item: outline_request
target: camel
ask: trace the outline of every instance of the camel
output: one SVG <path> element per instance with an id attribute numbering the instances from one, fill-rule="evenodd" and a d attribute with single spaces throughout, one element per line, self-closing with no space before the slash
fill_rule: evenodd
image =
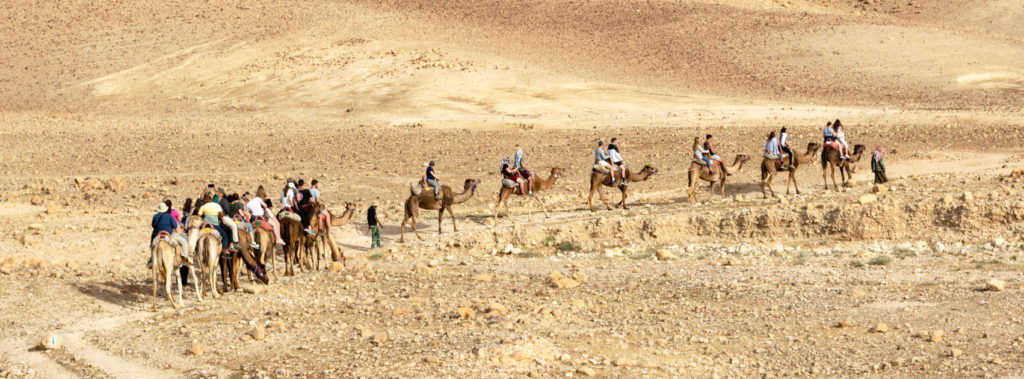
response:
<path id="1" fill-rule="evenodd" d="M 267 258 L 269 254 L 270 263 L 273 268 L 274 280 L 280 280 L 277 274 L 275 254 L 277 250 L 273 231 L 254 225 L 255 242 L 260 246 L 257 252 L 257 260 L 261 266 L 265 268 L 267 264 Z"/>
<path id="2" fill-rule="evenodd" d="M 304 234 L 301 221 L 287 217 L 283 217 L 283 212 L 278 212 L 277 217 L 280 224 L 282 238 L 286 243 L 283 251 L 285 264 L 284 275 L 289 276 L 295 276 L 294 267 L 299 251 L 300 245 L 303 245 Z M 276 262 L 273 267 L 276 276 Z"/>
<path id="3" fill-rule="evenodd" d="M 689 201 L 692 203 L 696 202 L 696 195 L 698 179 L 710 182 L 711 195 L 714 196 L 714 188 L 715 182 L 720 182 L 721 191 L 723 198 L 725 195 L 725 186 L 727 175 L 723 175 L 721 169 L 715 170 L 709 170 L 703 163 L 691 162 L 688 172 L 688 181 L 689 185 L 688 194 Z M 748 159 L 748 156 L 744 154 L 738 154 L 735 159 L 733 164 L 727 167 L 727 171 L 731 173 L 737 173 Z M 699 172 L 699 175 L 694 175 L 695 172 Z M 714 168 L 717 164 L 712 165 Z"/>
<path id="4" fill-rule="evenodd" d="M 562 168 L 552 168 L 548 178 L 543 180 L 539 179 L 535 180 L 532 190 L 535 193 L 533 199 L 540 204 L 546 218 L 549 217 L 545 204 L 540 198 L 539 193 L 542 190 L 550 189 L 562 175 Z M 508 208 L 508 201 L 512 195 L 526 196 L 522 192 L 521 187 L 517 186 L 514 188 L 508 188 L 502 185 L 498 195 L 498 200 L 494 207 L 495 211 L 494 218 L 496 224 L 499 211 L 499 207 L 504 204 L 507 217 L 512 220 L 511 214 Z"/>
<path id="5" fill-rule="evenodd" d="M 256 274 L 258 280 L 266 285 L 269 281 L 265 272 L 265 268 L 261 266 L 254 255 L 254 251 L 251 247 L 252 238 L 244 225 L 236 222 L 239 228 L 237 248 L 237 251 L 230 254 L 230 256 L 221 255 L 220 264 L 224 288 L 224 293 L 238 290 L 238 275 L 242 261 L 252 271 Z"/>
<path id="6" fill-rule="evenodd" d="M 201 272 L 201 280 L 196 282 L 197 288 L 202 288 L 202 292 L 205 296 L 207 284 L 209 286 L 214 299 L 219 297 L 216 280 L 216 272 L 219 256 L 221 252 L 221 244 L 218 232 L 210 228 L 201 228 L 203 221 L 201 217 L 192 217 L 189 222 L 188 240 L 190 241 L 190 246 L 194 247 L 194 259 L 198 261 L 198 265 Z"/>
<path id="7" fill-rule="evenodd" d="M 828 145 L 824 146 L 822 153 L 822 160 L 823 180 L 825 183 L 825 190 L 829 189 L 828 184 L 828 172 L 825 171 L 826 168 L 830 168 L 832 182 L 837 191 L 840 191 L 840 187 L 836 183 L 834 176 L 837 167 L 840 171 L 843 187 L 847 187 L 848 179 L 852 178 L 852 174 L 855 173 L 856 167 L 853 165 L 858 162 L 861 158 L 866 147 L 860 143 L 854 146 L 853 152 L 848 159 L 843 160 L 839 159 L 838 151 Z"/>
<path id="8" fill-rule="evenodd" d="M 781 161 L 775 160 L 763 159 L 761 166 L 761 187 L 764 198 L 768 198 L 765 189 L 771 192 L 773 198 L 776 196 L 772 188 L 772 181 L 778 171 L 789 171 L 787 183 L 787 188 L 786 195 L 790 194 L 790 184 L 795 188 L 796 194 L 801 194 L 795 178 L 796 171 L 802 166 L 810 162 L 820 147 L 816 142 L 810 142 L 807 147 L 807 152 L 803 154 L 798 154 L 794 153 L 793 164 L 785 170 L 781 170 Z M 785 157 L 782 161 L 789 161 Z"/>
<path id="9" fill-rule="evenodd" d="M 157 288 L 158 278 L 165 282 L 165 291 L 168 299 L 175 310 L 184 305 L 182 297 L 183 290 L 182 285 L 182 281 L 179 275 L 179 268 L 184 265 L 189 267 L 189 276 L 194 283 L 198 283 L 193 267 L 182 259 L 181 254 L 169 242 L 170 236 L 162 235 L 156 245 L 151 248 L 151 256 L 153 264 L 153 305 L 152 310 L 157 312 Z M 172 297 L 172 281 L 176 281 L 178 289 L 177 304 Z M 202 303 L 202 298 L 198 284 L 196 287 L 197 302 Z M 178 247 L 187 250 L 188 246 Z"/>
<path id="10" fill-rule="evenodd" d="M 349 202 L 345 204 L 346 209 L 341 216 L 335 216 L 333 212 L 327 212 L 330 220 L 329 224 L 331 228 L 344 225 L 352 219 L 358 206 L 356 203 Z M 342 266 L 345 266 L 345 257 L 343 252 L 338 248 L 333 236 L 329 232 L 329 227 L 328 231 L 324 233 L 325 239 L 325 243 L 331 248 L 332 254 L 332 261 L 342 263 Z"/>
<path id="11" fill-rule="evenodd" d="M 657 169 L 649 165 L 645 165 L 636 175 L 628 167 L 626 170 L 625 180 L 621 180 L 613 185 L 610 176 L 604 172 L 597 172 L 592 170 L 590 181 L 590 194 L 588 199 L 588 203 L 592 212 L 595 211 L 593 204 L 593 200 L 595 193 L 599 195 L 599 200 L 602 201 L 608 210 L 613 209 L 607 202 L 600 186 L 618 187 L 622 194 L 622 200 L 616 207 L 620 206 L 624 209 L 627 209 L 626 203 L 627 195 L 628 183 L 640 182 L 645 181 L 652 176 L 657 174 Z"/>
<path id="12" fill-rule="evenodd" d="M 418 209 L 433 210 L 439 210 L 438 223 L 439 234 L 442 233 L 441 228 L 444 212 L 446 209 L 451 216 L 453 224 L 453 231 L 457 232 L 456 220 L 452 210 L 452 205 L 462 203 L 469 200 L 475 193 L 479 180 L 475 179 L 467 179 L 464 184 L 464 191 L 459 194 L 454 194 L 451 188 L 445 185 L 440 186 L 440 190 L 441 200 L 434 200 L 434 194 L 432 190 L 424 190 L 418 195 L 411 193 L 405 204 L 405 214 L 401 226 L 400 243 L 404 243 L 404 232 L 406 223 L 411 220 L 411 227 L 414 234 L 418 239 L 422 240 L 417 231 L 416 226 L 416 220 L 418 216 Z"/>

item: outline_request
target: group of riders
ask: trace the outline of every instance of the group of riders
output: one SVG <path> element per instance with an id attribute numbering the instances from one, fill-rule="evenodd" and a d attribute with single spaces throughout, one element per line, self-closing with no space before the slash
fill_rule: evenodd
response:
<path id="1" fill-rule="evenodd" d="M 224 190 L 215 184 L 209 184 L 202 189 L 195 202 L 190 198 L 185 201 L 181 211 L 173 207 L 171 200 L 167 198 L 157 206 L 157 213 L 153 216 L 151 240 L 155 243 L 162 234 L 170 237 L 176 250 L 186 261 L 189 259 L 187 227 L 197 225 L 202 228 L 216 231 L 221 243 L 221 247 L 225 255 L 237 252 L 239 225 L 244 226 L 246 232 L 250 234 L 251 248 L 258 249 L 253 226 L 269 225 L 264 229 L 272 230 L 276 245 L 284 245 L 285 241 L 281 238 L 281 224 L 277 217 L 297 218 L 302 224 L 304 232 L 311 235 L 317 233 L 310 226 L 313 217 L 319 217 L 314 210 L 327 211 L 314 206 L 320 203 L 320 194 L 317 180 L 312 180 L 308 187 L 303 179 L 296 180 L 288 179 L 280 195 L 281 212 L 274 213 L 272 200 L 268 197 L 263 186 L 259 186 L 254 195 L 248 192 L 241 195 L 236 193 L 226 194 Z M 202 222 L 189 222 L 195 217 L 200 217 Z M 319 225 L 329 225 L 328 221 Z M 148 265 L 152 266 L 152 256 Z"/>
<path id="2" fill-rule="evenodd" d="M 763 152 L 763 157 L 772 160 L 779 161 L 780 170 L 786 170 L 794 164 L 794 157 L 793 148 L 790 144 L 789 134 L 786 127 L 782 127 L 777 136 L 776 131 L 771 131 L 767 137 Z M 716 150 L 713 145 L 713 138 L 712 134 L 707 134 L 702 144 L 698 136 L 694 138 L 693 147 L 694 157 L 693 161 L 702 164 L 707 167 L 709 171 L 714 172 L 713 165 L 718 165 L 723 173 L 729 176 L 732 175 Z M 841 160 L 850 159 L 849 148 L 844 129 L 840 120 L 828 121 L 823 131 L 823 143 L 836 149 Z M 880 148 L 879 146 L 877 154 L 880 160 Z"/>

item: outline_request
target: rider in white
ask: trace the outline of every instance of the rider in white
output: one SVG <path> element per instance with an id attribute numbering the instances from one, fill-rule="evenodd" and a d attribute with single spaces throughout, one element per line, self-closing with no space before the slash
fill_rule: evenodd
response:
<path id="1" fill-rule="evenodd" d="M 602 168 L 604 170 L 611 172 L 611 183 L 615 183 L 616 181 L 613 168 L 609 162 L 610 158 L 603 148 L 603 141 L 598 141 L 598 144 L 594 151 L 595 155 L 595 164 Z"/>

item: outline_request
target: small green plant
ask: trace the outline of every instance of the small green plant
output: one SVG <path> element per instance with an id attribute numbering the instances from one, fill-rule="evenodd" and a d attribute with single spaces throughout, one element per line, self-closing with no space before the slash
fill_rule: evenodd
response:
<path id="1" fill-rule="evenodd" d="M 869 261 L 870 266 L 871 265 L 886 265 L 892 262 L 892 258 L 886 255 L 879 255 Z"/>
<path id="2" fill-rule="evenodd" d="M 1010 259 L 1013 261 L 1017 261 L 1018 257 L 1017 255 L 1011 255 Z"/>
<path id="3" fill-rule="evenodd" d="M 384 255 L 383 254 L 378 252 L 379 253 L 375 253 L 370 256 L 369 259 L 374 260 L 378 260 L 383 259 Z"/>
<path id="4" fill-rule="evenodd" d="M 549 235 L 544 238 L 543 242 L 548 245 L 552 245 L 553 244 L 557 241 L 555 237 L 551 235 Z"/>
<path id="5" fill-rule="evenodd" d="M 901 259 L 908 257 L 914 256 L 917 254 L 911 249 L 910 249 L 903 247 L 896 247 L 893 251 L 894 254 L 896 258 Z"/>
<path id="6" fill-rule="evenodd" d="M 850 262 L 850 266 L 854 268 L 860 268 L 864 266 L 864 264 L 858 260 L 854 260 Z"/>
<path id="7" fill-rule="evenodd" d="M 654 256 L 657 251 L 657 249 L 653 247 L 648 247 L 648 248 L 643 251 L 642 251 L 630 256 L 631 259 L 636 259 L 638 260 L 643 259 L 647 259 L 653 256 Z"/>
<path id="8" fill-rule="evenodd" d="M 802 265 L 806 263 L 807 261 L 807 257 L 805 252 L 801 250 L 797 254 L 794 258 L 794 264 L 797 265 Z"/>
<path id="9" fill-rule="evenodd" d="M 573 242 L 571 241 L 562 241 L 557 245 L 557 249 L 560 251 L 565 252 L 572 252 L 579 251 L 580 247 Z"/>
<path id="10" fill-rule="evenodd" d="M 532 249 L 526 249 L 521 252 L 523 253 L 518 254 L 517 257 L 522 258 L 534 258 L 540 256 Z"/>

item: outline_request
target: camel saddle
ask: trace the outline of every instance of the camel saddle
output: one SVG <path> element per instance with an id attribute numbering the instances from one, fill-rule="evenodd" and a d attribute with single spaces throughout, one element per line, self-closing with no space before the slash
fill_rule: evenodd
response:
<path id="1" fill-rule="evenodd" d="M 296 213 L 288 211 L 281 211 L 278 215 L 278 219 L 287 218 L 292 220 L 295 221 L 301 222 L 301 217 Z"/>
<path id="2" fill-rule="evenodd" d="M 200 228 L 200 232 L 203 234 L 211 234 L 219 240 L 221 239 L 221 235 L 220 234 L 212 224 L 208 222 L 204 222 Z"/>
<path id="3" fill-rule="evenodd" d="M 502 183 L 503 187 L 513 189 L 518 187 L 518 186 L 517 182 L 511 179 L 507 178 L 502 178 Z"/>
<path id="4" fill-rule="evenodd" d="M 432 190 L 432 188 L 422 182 L 410 183 L 410 193 L 415 196 L 418 196 L 425 191 Z"/>
<path id="5" fill-rule="evenodd" d="M 267 231 L 272 231 L 273 227 L 267 221 L 264 216 L 256 216 L 252 218 L 252 223 L 253 227 L 261 228 Z"/>

